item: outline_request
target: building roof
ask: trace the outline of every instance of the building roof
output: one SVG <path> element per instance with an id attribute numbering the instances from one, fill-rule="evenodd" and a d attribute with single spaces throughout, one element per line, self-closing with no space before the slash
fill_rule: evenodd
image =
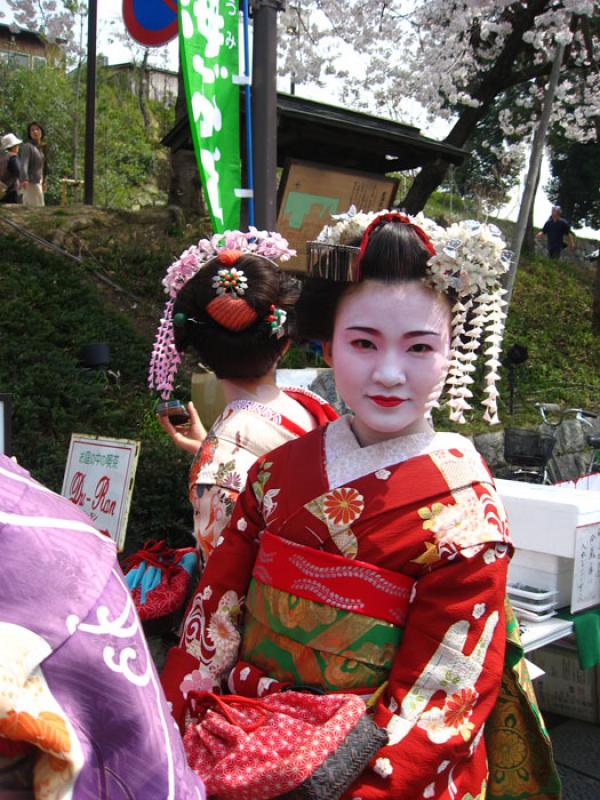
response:
<path id="1" fill-rule="evenodd" d="M 416 127 L 292 95 L 277 93 L 278 124 L 277 137 L 277 162 L 282 168 L 288 159 L 297 159 L 381 174 L 419 167 L 439 158 L 454 164 L 460 164 L 467 158 L 467 151 L 423 136 Z M 174 150 L 193 149 L 188 121 L 185 117 L 163 138 L 162 143 Z M 245 111 L 241 103 L 242 117 Z"/>
<path id="2" fill-rule="evenodd" d="M 19 26 L 15 24 L 9 24 L 0 23 L 0 32 L 6 35 L 2 38 L 18 37 L 36 42 L 43 46 L 45 45 L 43 38 L 38 33 Z"/>
<path id="3" fill-rule="evenodd" d="M 0 33 L 5 34 L 4 38 L 18 37 L 22 39 L 37 43 L 45 47 L 49 43 L 41 34 L 26 28 L 21 27 L 15 23 L 8 24 L 0 23 Z M 54 43 L 58 45 L 66 43 L 66 39 L 59 37 L 57 37 Z"/>
<path id="4" fill-rule="evenodd" d="M 122 63 L 110 64 L 105 64 L 103 69 L 118 71 L 139 70 L 140 66 L 135 64 L 132 62 L 120 62 Z M 165 74 L 172 77 L 177 78 L 177 71 L 172 70 L 161 67 L 155 66 L 151 64 L 147 64 L 145 70 L 147 72 L 151 72 Z"/>

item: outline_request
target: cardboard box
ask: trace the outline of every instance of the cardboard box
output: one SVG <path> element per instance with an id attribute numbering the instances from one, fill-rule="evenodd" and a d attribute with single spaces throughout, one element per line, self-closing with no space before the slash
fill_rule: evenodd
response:
<path id="1" fill-rule="evenodd" d="M 529 652 L 527 658 L 546 673 L 535 680 L 534 686 L 539 705 L 542 710 L 593 723 L 600 722 L 600 674 L 597 667 L 582 671 L 579 666 L 577 652 L 572 646 L 552 644 Z"/>
<path id="2" fill-rule="evenodd" d="M 511 537 L 517 551 L 509 570 L 509 583 L 523 583 L 544 589 L 556 589 L 559 593 L 559 605 L 568 607 L 574 612 L 598 605 L 600 601 L 600 493 L 504 480 L 497 480 L 497 487 L 507 512 Z"/>

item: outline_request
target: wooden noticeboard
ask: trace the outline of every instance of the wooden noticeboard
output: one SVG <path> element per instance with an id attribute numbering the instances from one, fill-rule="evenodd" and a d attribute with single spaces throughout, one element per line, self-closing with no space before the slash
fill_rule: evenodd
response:
<path id="1" fill-rule="evenodd" d="M 87 513 L 97 529 L 114 540 L 119 551 L 123 549 L 135 474 L 140 447 L 140 442 L 122 439 L 112 439 L 80 434 L 72 434 L 61 494 Z"/>
<path id="2" fill-rule="evenodd" d="M 363 172 L 330 168 L 323 165 L 293 160 L 287 164 L 280 183 L 278 203 L 278 231 L 297 252 L 297 257 L 288 262 L 281 262 L 281 267 L 296 271 L 303 271 L 305 267 L 306 242 L 316 238 L 323 227 L 334 222 L 330 215 L 344 213 L 353 205 L 360 211 L 368 212 L 390 207 L 395 199 L 399 180 L 380 175 Z"/>

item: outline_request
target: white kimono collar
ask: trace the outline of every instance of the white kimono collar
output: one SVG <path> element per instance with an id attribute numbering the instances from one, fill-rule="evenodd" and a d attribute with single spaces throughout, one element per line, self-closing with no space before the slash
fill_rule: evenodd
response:
<path id="1" fill-rule="evenodd" d="M 329 490 L 342 486 L 367 474 L 381 472 L 381 478 L 386 479 L 385 468 L 402 462 L 417 456 L 444 449 L 457 448 L 464 452 L 476 452 L 472 442 L 460 434 L 443 432 L 437 433 L 432 430 L 426 432 L 404 435 L 365 447 L 360 446 L 351 428 L 352 415 L 345 415 L 327 426 L 325 432 L 325 467 Z"/>

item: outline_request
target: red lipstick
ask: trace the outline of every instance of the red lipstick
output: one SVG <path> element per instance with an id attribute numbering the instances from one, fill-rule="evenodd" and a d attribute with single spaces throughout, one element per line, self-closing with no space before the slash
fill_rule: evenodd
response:
<path id="1" fill-rule="evenodd" d="M 379 396 L 369 396 L 369 399 L 373 401 L 376 404 L 383 407 L 397 407 L 405 401 L 402 399 L 397 397 Z"/>

